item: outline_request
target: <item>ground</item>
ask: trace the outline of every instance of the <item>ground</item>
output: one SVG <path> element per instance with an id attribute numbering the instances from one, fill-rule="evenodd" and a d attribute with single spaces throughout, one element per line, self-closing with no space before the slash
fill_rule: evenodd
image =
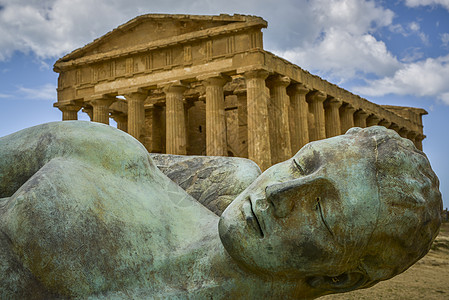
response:
<path id="1" fill-rule="evenodd" d="M 320 298 L 324 300 L 359 299 L 403 299 L 412 300 L 417 299 L 436 300 L 449 299 L 449 223 L 443 223 L 441 227 L 440 232 L 429 253 L 408 270 L 392 279 L 378 284 L 371 288 L 338 295 L 331 295 Z"/>

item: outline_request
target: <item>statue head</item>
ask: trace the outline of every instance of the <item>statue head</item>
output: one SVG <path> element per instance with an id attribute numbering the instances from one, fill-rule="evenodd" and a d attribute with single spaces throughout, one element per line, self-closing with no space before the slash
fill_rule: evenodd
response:
<path id="1" fill-rule="evenodd" d="M 267 170 L 230 204 L 221 217 L 219 225 L 220 237 L 227 251 L 236 262 L 254 273 L 267 274 L 283 277 L 289 280 L 301 280 L 319 293 L 342 292 L 373 285 L 379 281 L 388 279 L 404 271 L 428 252 L 440 226 L 442 205 L 439 182 L 423 152 L 416 149 L 410 140 L 402 138 L 394 131 L 376 126 L 364 129 L 353 128 L 344 135 L 307 144 L 293 158 L 273 166 Z"/>

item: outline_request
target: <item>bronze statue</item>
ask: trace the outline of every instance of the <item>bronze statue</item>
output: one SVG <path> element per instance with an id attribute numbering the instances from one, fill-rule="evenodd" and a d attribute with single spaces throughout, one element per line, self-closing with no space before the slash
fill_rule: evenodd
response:
<path id="1" fill-rule="evenodd" d="M 439 229 L 442 203 L 438 180 L 424 154 L 393 131 L 379 127 L 353 128 L 344 135 L 311 143 L 302 148 L 294 157 L 270 168 L 254 180 L 226 209 L 220 217 L 197 201 L 158 169 L 143 146 L 129 135 L 106 125 L 78 121 L 43 124 L 0 139 L 0 299 L 15 299 L 88 298 L 93 299 L 127 298 L 202 299 L 303 299 L 368 287 L 401 273 L 426 254 Z"/>

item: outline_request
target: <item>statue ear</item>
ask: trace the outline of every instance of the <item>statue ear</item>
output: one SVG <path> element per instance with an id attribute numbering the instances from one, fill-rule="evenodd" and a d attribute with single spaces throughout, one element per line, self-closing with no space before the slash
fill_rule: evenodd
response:
<path id="1" fill-rule="evenodd" d="M 346 292 L 354 290 L 362 286 L 368 281 L 368 277 L 363 273 L 355 271 L 350 272 L 346 272 L 338 276 L 332 276 L 334 277 L 326 276 L 320 276 L 310 277 L 307 281 L 309 285 L 313 287 L 318 289 L 331 291 L 338 292 Z"/>

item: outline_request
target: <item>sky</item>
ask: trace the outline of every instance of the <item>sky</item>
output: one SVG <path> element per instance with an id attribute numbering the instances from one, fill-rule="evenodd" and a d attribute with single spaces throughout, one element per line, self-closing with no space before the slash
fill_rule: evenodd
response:
<path id="1" fill-rule="evenodd" d="M 237 13 L 261 16 L 268 21 L 268 28 L 264 30 L 264 48 L 331 82 L 336 84 L 375 103 L 425 108 L 429 114 L 423 117 L 425 138 L 423 148 L 440 180 L 440 189 L 443 195 L 444 207 L 449 207 L 449 73 L 449 0 L 275 0 L 192 0 L 188 1 L 172 0 L 0 0 L 0 137 L 40 123 L 62 120 L 61 112 L 52 106 L 56 99 L 57 74 L 52 71 L 52 66 L 57 59 L 77 48 L 81 47 L 116 27 L 139 15 L 150 13 L 203 14 Z M 86 114 L 79 113 L 79 119 L 89 120 Z"/>

